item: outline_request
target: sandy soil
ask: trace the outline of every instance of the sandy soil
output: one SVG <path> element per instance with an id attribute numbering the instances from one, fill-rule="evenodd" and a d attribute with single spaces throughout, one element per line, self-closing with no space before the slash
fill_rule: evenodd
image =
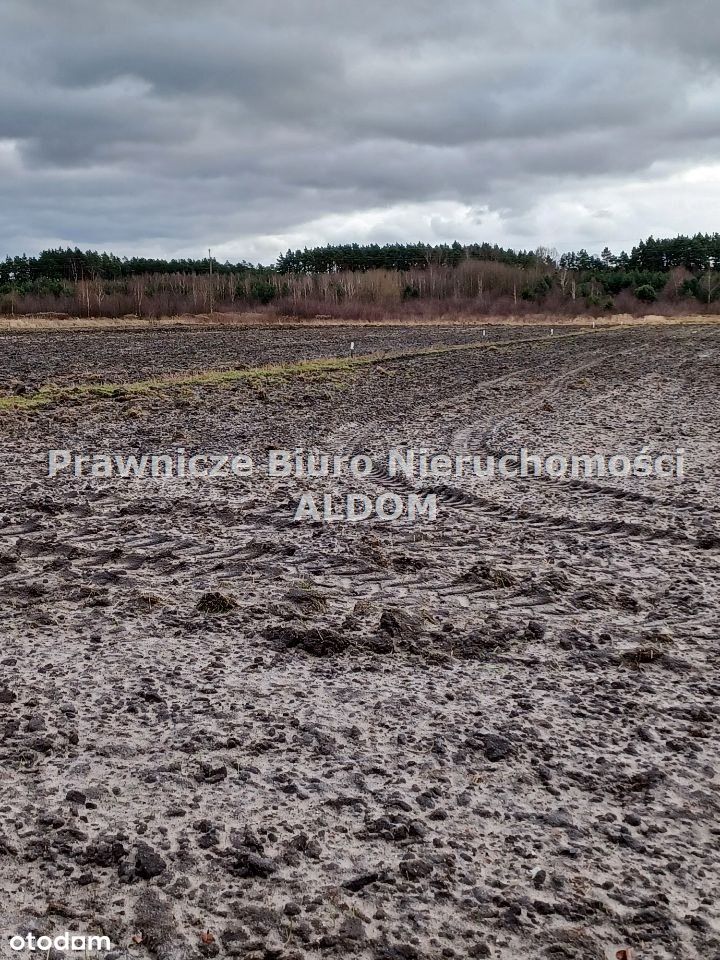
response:
<path id="1" fill-rule="evenodd" d="M 0 638 L 0 930 L 11 933 L 105 932 L 116 946 L 113 957 L 418 960 L 470 957 L 599 960 L 631 948 L 635 960 L 705 960 L 720 956 L 718 746 L 720 343 L 711 325 L 613 330 L 502 347 L 410 357 L 338 373 L 115 397 L 27 412 L 0 410 L 0 608 L 4 620 Z M 44 477 L 48 447 L 133 452 L 248 450 L 261 459 L 268 447 L 299 446 L 341 452 L 381 452 L 394 442 L 451 451 L 624 452 L 686 448 L 687 479 L 456 481 L 440 486 L 437 522 L 294 523 L 294 504 L 302 490 L 358 490 L 358 481 L 239 479 L 158 482 Z M 39 383 L 51 376 L 77 377 L 85 340 L 27 338 L 12 363 L 4 356 L 2 376 Z M 154 357 L 164 371 L 198 351 L 183 340 Z M 284 346 L 269 331 L 254 340 L 260 361 Z M 399 489 L 379 473 L 361 483 L 360 492 Z M 319 330 L 304 349 L 324 352 L 326 334 Z"/>

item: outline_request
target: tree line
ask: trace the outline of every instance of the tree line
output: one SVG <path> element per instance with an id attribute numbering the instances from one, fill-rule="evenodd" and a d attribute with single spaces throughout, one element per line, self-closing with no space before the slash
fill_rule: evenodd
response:
<path id="1" fill-rule="evenodd" d="M 540 310 L 563 312 L 636 311 L 651 303 L 677 308 L 690 301 L 709 307 L 720 299 L 720 233 L 643 240 L 628 253 L 613 254 L 607 247 L 598 257 L 583 250 L 560 255 L 546 248 L 516 251 L 493 244 L 342 244 L 288 251 L 270 266 L 197 259 L 122 258 L 108 253 L 67 248 L 49 249 L 34 257 L 16 256 L 0 261 L 0 313 L 60 312 L 76 315 L 173 315 L 180 312 L 233 311 L 258 308 L 292 316 L 357 316 L 394 309 L 407 312 L 438 311 L 438 301 L 448 301 L 451 310 L 483 313 Z"/>
<path id="2" fill-rule="evenodd" d="M 86 280 L 114 280 L 148 274 L 210 274 L 211 258 L 195 259 L 168 259 L 137 257 L 128 258 L 96 251 L 67 248 L 47 249 L 33 258 L 26 255 L 12 257 L 8 256 L 0 264 L 0 285 L 13 285 L 18 286 L 39 280 L 75 282 Z M 212 259 L 212 270 L 218 273 L 236 273 L 255 270 L 253 265 L 244 261 L 233 264 L 228 262 L 222 263 Z"/>
<path id="3" fill-rule="evenodd" d="M 613 254 L 607 246 L 599 257 L 590 254 L 584 249 L 558 256 L 556 252 L 542 247 L 534 251 L 516 251 L 487 243 L 430 245 L 426 244 L 342 244 L 288 251 L 278 259 L 274 269 L 281 273 L 319 273 L 378 269 L 399 270 L 423 269 L 433 266 L 457 266 L 468 259 L 526 267 L 540 265 L 584 271 L 629 271 L 668 272 L 677 266 L 696 273 L 720 267 L 720 233 L 661 239 L 650 238 L 641 242 L 628 253 Z"/>
<path id="4" fill-rule="evenodd" d="M 457 241 L 451 244 L 430 245 L 421 243 L 413 244 L 350 244 L 330 245 L 295 251 L 289 250 L 278 258 L 275 268 L 279 273 L 315 274 L 348 271 L 364 271 L 376 269 L 403 271 L 439 266 L 455 267 L 469 259 L 503 263 L 518 266 L 530 266 L 541 262 L 550 264 L 552 254 L 548 251 L 515 251 L 487 243 L 462 245 Z"/>

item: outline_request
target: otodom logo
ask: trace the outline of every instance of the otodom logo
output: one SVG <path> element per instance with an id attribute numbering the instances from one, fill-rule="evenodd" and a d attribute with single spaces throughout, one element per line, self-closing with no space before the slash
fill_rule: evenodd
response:
<path id="1" fill-rule="evenodd" d="M 51 949 L 76 952 L 85 956 L 92 956 L 91 952 L 109 951 L 112 947 L 109 937 L 65 932 L 54 937 L 45 935 L 37 936 L 30 932 L 26 936 L 16 935 L 10 938 L 10 946 L 12 950 L 19 953 L 20 951 L 37 952 L 48 954 Z"/>

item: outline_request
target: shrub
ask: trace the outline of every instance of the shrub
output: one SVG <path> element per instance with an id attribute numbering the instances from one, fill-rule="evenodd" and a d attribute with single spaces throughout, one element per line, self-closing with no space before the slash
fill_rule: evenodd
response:
<path id="1" fill-rule="evenodd" d="M 695 277 L 685 280 L 680 288 L 680 294 L 681 296 L 701 298 L 699 279 Z"/>
<path id="2" fill-rule="evenodd" d="M 276 296 L 277 292 L 275 286 L 268 280 L 263 278 L 254 281 L 251 285 L 250 290 L 252 297 L 264 305 L 269 304 Z"/>
<path id="3" fill-rule="evenodd" d="M 553 288 L 553 281 L 551 276 L 544 276 L 536 280 L 531 286 L 525 287 L 522 291 L 521 296 L 523 300 L 530 301 L 542 300 Z"/>
<path id="4" fill-rule="evenodd" d="M 645 284 L 636 288 L 635 295 L 640 301 L 647 303 L 655 302 L 657 299 L 657 294 L 653 286 L 649 284 Z"/>

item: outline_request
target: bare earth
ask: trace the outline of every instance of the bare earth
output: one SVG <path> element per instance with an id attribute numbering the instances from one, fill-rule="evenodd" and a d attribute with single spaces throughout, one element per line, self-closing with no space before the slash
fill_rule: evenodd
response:
<path id="1" fill-rule="evenodd" d="M 496 347 L 417 355 L 334 371 L 82 398 L 32 410 L 0 409 L 0 772 L 0 953 L 13 934 L 106 933 L 116 947 L 103 957 L 178 960 L 201 958 L 423 960 L 486 957 L 502 960 L 602 960 L 630 947 L 634 960 L 706 960 L 720 956 L 720 767 L 717 717 L 720 574 L 720 329 L 709 324 L 582 331 L 571 338 L 496 330 Z M 299 493 L 408 491 L 379 473 L 364 481 L 241 479 L 145 481 L 46 478 L 47 448 L 134 453 L 249 451 L 260 461 L 271 446 L 380 454 L 395 443 L 445 452 L 629 453 L 685 449 L 687 479 L 452 481 L 440 486 L 436 522 L 294 523 Z M 96 334 L 0 336 L 0 395 L 31 398 L 44 384 L 102 380 L 347 353 L 348 332 L 284 331 L 155 333 L 137 341 Z M 392 330 L 358 346 L 364 353 L 478 341 L 477 331 Z"/>
<path id="2" fill-rule="evenodd" d="M 162 327 L 137 331 L 104 331 L 0 332 L 0 396 L 11 394 L 28 395 L 45 386 L 69 386 L 76 384 L 139 381 L 163 374 L 191 374 L 197 371 L 243 369 L 260 365 L 297 362 L 313 359 L 349 356 L 352 343 L 357 356 L 483 342 L 494 343 L 546 334 L 542 327 L 523 326 L 505 327 L 446 326 L 404 327 L 389 324 L 373 326 L 336 325 L 314 328 L 247 328 L 228 326 L 220 328 L 170 329 Z M 577 327 L 567 327 L 562 332 L 573 331 Z"/>

